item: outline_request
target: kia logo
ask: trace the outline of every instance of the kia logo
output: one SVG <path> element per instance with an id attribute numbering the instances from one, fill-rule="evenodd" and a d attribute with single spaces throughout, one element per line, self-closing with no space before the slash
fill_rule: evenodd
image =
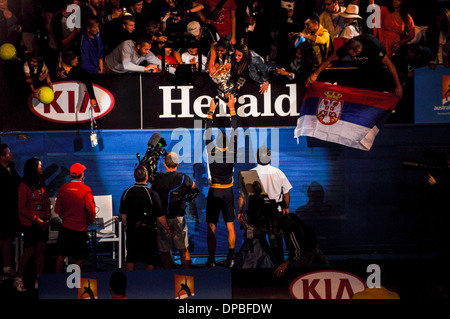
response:
<path id="1" fill-rule="evenodd" d="M 290 285 L 290 295 L 296 299 L 351 299 L 354 293 L 364 290 L 367 287 L 365 282 L 360 278 L 350 273 L 332 270 L 330 271 L 317 271 L 305 274 L 296 278 Z"/>
<path id="2" fill-rule="evenodd" d="M 46 120 L 59 123 L 65 123 L 70 124 L 87 122 L 91 121 L 90 98 L 84 83 L 72 81 L 53 82 L 54 100 L 48 104 L 44 104 L 34 97 L 30 96 L 28 104 L 32 112 L 38 116 Z M 106 89 L 93 83 L 94 92 L 97 100 L 97 105 L 92 108 L 94 118 L 98 119 L 108 114 L 113 109 L 115 102 L 113 95 Z"/>

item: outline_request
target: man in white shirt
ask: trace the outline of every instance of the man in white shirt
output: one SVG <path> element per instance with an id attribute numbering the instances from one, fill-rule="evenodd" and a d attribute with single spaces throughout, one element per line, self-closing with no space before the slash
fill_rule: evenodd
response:
<path id="1" fill-rule="evenodd" d="M 132 40 L 127 40 L 118 45 L 116 48 L 105 57 L 105 65 L 107 70 L 117 73 L 142 72 L 158 72 L 161 67 L 161 60 L 156 57 L 151 51 L 152 42 L 151 38 L 145 36 L 136 41 Z M 174 73 L 174 68 L 169 68 L 169 73 Z M 146 66 L 141 65 L 145 61 L 149 64 Z"/>
<path id="2" fill-rule="evenodd" d="M 201 55 L 201 64 L 200 66 L 199 64 L 199 56 L 198 43 L 195 41 L 189 44 L 187 48 L 187 51 L 185 52 L 181 55 L 182 63 L 185 64 L 189 64 L 194 65 L 194 67 L 195 71 L 199 69 L 199 65 L 201 68 L 202 71 L 205 71 L 207 66 L 207 57 L 203 55 Z"/>
<path id="3" fill-rule="evenodd" d="M 275 167 L 270 164 L 271 160 L 271 150 L 265 146 L 261 146 L 258 150 L 257 155 L 257 159 L 258 165 L 252 169 L 257 171 L 263 189 L 271 200 L 275 200 L 279 205 L 279 213 L 284 215 L 289 213 L 290 195 L 290 190 L 292 186 L 284 173 L 280 169 Z M 273 241 L 270 237 L 270 246 L 279 264 L 284 263 L 283 246 L 283 238 L 280 236 Z M 244 221 L 243 211 L 244 207 L 244 198 L 241 192 L 238 201 L 238 219 L 242 224 Z"/>
<path id="4" fill-rule="evenodd" d="M 270 149 L 265 146 L 261 146 L 258 150 L 257 158 L 258 164 L 253 170 L 256 170 L 266 193 L 267 193 L 270 199 L 276 200 L 277 203 L 283 203 L 281 204 L 283 214 L 289 213 L 290 194 L 289 192 L 292 186 L 286 176 L 279 168 L 275 167 L 270 164 L 271 158 L 271 153 Z"/>

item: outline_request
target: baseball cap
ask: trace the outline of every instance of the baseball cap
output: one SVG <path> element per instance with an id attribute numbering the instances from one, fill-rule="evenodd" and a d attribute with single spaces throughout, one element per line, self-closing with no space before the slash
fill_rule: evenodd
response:
<path id="1" fill-rule="evenodd" d="M 87 168 L 83 165 L 79 163 L 76 163 L 72 165 L 70 169 L 70 175 L 73 176 L 77 176 L 83 173 L 86 169 Z"/>
<path id="2" fill-rule="evenodd" d="M 201 26 L 200 26 L 199 22 L 195 21 L 191 21 L 187 26 L 187 32 L 195 36 L 198 36 L 200 34 L 200 30 Z"/>

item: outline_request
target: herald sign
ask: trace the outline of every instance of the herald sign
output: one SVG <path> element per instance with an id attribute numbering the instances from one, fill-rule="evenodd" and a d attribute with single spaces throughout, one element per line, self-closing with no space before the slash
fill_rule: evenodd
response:
<path id="1" fill-rule="evenodd" d="M 351 299 L 354 293 L 364 290 L 367 287 L 365 282 L 359 277 L 350 273 L 339 271 L 330 270 L 328 271 L 317 271 L 308 273 L 298 277 L 290 284 L 290 295 L 296 299 Z"/>
<path id="2" fill-rule="evenodd" d="M 84 83 L 72 81 L 53 82 L 54 100 L 48 104 L 44 104 L 34 97 L 30 97 L 28 105 L 34 114 L 46 120 L 54 122 L 71 124 L 87 122 L 91 121 L 90 98 Z M 113 109 L 115 102 L 113 95 L 107 90 L 99 85 L 93 84 L 94 91 L 97 101 L 97 105 L 93 107 L 93 115 L 95 119 L 101 118 L 109 113 Z"/>

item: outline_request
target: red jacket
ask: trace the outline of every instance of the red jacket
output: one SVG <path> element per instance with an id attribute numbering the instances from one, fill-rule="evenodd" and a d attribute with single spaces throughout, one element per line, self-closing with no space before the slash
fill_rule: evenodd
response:
<path id="1" fill-rule="evenodd" d="M 78 180 L 73 180 L 70 182 L 65 184 L 59 189 L 55 205 L 55 212 L 63 219 L 62 226 L 69 229 L 77 231 L 87 231 L 87 227 L 94 222 L 96 214 L 96 208 L 92 191 L 89 187 Z"/>
<path id="2" fill-rule="evenodd" d="M 34 218 L 37 217 L 41 219 L 44 218 L 50 218 L 51 213 L 51 205 L 46 187 L 32 191 L 26 183 L 20 182 L 18 189 L 18 204 L 19 220 L 21 225 L 26 226 L 31 226 Z M 37 207 L 40 210 L 36 210 Z"/>

